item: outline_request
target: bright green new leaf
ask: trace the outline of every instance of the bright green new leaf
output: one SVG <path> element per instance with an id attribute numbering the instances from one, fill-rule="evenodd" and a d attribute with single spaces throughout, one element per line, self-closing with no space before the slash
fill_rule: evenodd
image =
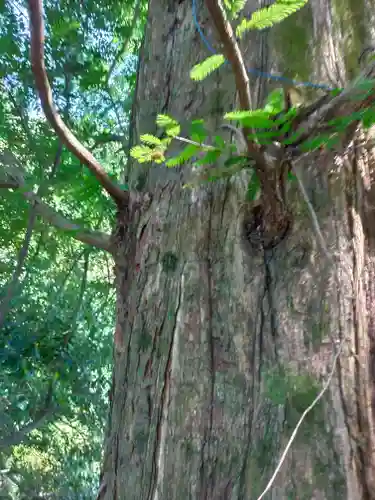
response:
<path id="1" fill-rule="evenodd" d="M 151 145 L 158 146 L 162 146 L 162 141 L 158 138 L 157 137 L 150 134 L 144 134 L 140 136 L 140 140 L 144 143 L 153 146 Z"/>
<path id="2" fill-rule="evenodd" d="M 209 57 L 202 62 L 194 66 L 190 73 L 190 78 L 196 81 L 200 81 L 204 79 L 211 73 L 220 67 L 225 61 L 224 55 L 220 54 L 216 54 Z"/>
<path id="3" fill-rule="evenodd" d="M 177 124 L 176 126 L 171 127 L 167 127 L 165 131 L 168 136 L 172 138 L 173 138 L 179 135 L 181 130 L 180 127 L 181 126 Z"/>
<path id="4" fill-rule="evenodd" d="M 165 131 L 168 136 L 173 138 L 179 135 L 181 129 L 179 123 L 175 120 L 167 115 L 163 115 L 161 114 L 157 116 L 156 122 L 157 126 L 167 129 Z"/>
<path id="5" fill-rule="evenodd" d="M 158 116 L 157 114 L 156 122 L 157 126 L 162 127 L 169 127 L 178 125 L 178 123 L 176 120 L 172 118 L 167 115 L 159 114 Z"/>
<path id="6" fill-rule="evenodd" d="M 153 158 L 152 157 L 154 152 L 153 149 L 147 146 L 142 145 L 138 145 L 131 148 L 130 152 L 130 156 L 135 159 L 140 163 L 149 162 L 151 162 Z"/>
<path id="7" fill-rule="evenodd" d="M 264 105 L 264 110 L 272 114 L 274 114 L 278 113 L 282 111 L 284 107 L 284 90 L 281 88 L 277 88 L 272 91 L 267 97 L 265 107 Z"/>
<path id="8" fill-rule="evenodd" d="M 246 0 L 224 0 L 224 5 L 228 13 L 232 18 L 236 18 L 241 10 L 243 9 L 246 3 Z"/>
<path id="9" fill-rule="evenodd" d="M 244 19 L 237 28 L 236 33 L 239 38 L 241 38 L 245 32 L 252 29 L 256 29 L 260 30 L 271 27 L 285 19 L 300 9 L 306 4 L 308 0 L 275 0 L 277 1 L 273 4 L 258 10 L 253 13 L 250 20 Z"/>

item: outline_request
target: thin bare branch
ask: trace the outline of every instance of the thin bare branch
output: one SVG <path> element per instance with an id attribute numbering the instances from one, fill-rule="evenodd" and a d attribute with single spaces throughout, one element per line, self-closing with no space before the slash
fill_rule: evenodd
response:
<path id="1" fill-rule="evenodd" d="M 82 242 L 110 252 L 110 236 L 105 233 L 87 230 L 65 218 L 48 205 L 42 201 L 40 197 L 35 193 L 26 189 L 24 183 L 22 172 L 17 173 L 17 164 L 1 163 L 1 155 L 0 157 L 0 187 L 11 188 L 15 189 L 20 188 L 23 197 L 33 204 L 35 212 L 41 216 L 45 220 L 57 228 L 70 233 L 76 239 Z M 7 181 L 9 178 L 7 171 L 9 167 L 13 180 Z"/>
<path id="2" fill-rule="evenodd" d="M 41 427 L 52 415 L 56 413 L 57 407 L 53 403 L 53 381 L 51 381 L 46 394 L 45 401 L 43 408 L 38 412 L 34 420 L 15 432 L 10 435 L 0 439 L 0 449 L 20 444 L 30 432 L 36 429 Z"/>
<path id="3" fill-rule="evenodd" d="M 110 178 L 102 166 L 89 151 L 85 148 L 68 128 L 59 115 L 53 102 L 52 93 L 47 74 L 44 61 L 44 26 L 43 17 L 42 0 L 28 0 L 30 19 L 31 43 L 31 63 L 34 76 L 42 107 L 47 119 L 61 140 L 66 146 L 83 164 L 87 166 L 96 177 L 105 190 L 113 197 L 117 203 L 128 201 L 128 193 L 124 191 L 115 183 Z"/>
<path id="4" fill-rule="evenodd" d="M 329 261 L 333 261 L 333 257 L 328 250 L 324 237 L 321 230 L 317 215 L 309 199 L 305 188 L 299 171 L 295 164 L 292 167 L 292 168 L 297 180 L 298 186 L 304 200 L 308 208 L 312 221 L 313 225 L 321 247 L 325 255 Z"/>

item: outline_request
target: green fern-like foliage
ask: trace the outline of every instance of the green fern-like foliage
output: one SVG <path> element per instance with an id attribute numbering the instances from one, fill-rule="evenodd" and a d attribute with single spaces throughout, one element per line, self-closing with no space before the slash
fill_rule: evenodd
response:
<path id="1" fill-rule="evenodd" d="M 241 125 L 245 127 L 258 128 L 270 128 L 275 126 L 275 121 L 270 117 L 270 113 L 262 109 L 258 109 L 253 111 L 247 110 L 233 111 L 225 114 L 223 119 L 229 120 L 233 120 L 238 121 Z"/>
<path id="2" fill-rule="evenodd" d="M 216 162 L 219 158 L 222 153 L 222 151 L 218 149 L 212 149 L 214 150 L 207 151 L 202 158 L 195 163 L 196 166 L 201 166 L 215 164 Z"/>
<path id="3" fill-rule="evenodd" d="M 236 33 L 239 38 L 241 38 L 245 32 L 252 29 L 256 29 L 260 30 L 271 27 L 285 19 L 299 10 L 306 4 L 308 0 L 276 0 L 276 2 L 270 6 L 258 10 L 253 13 L 250 20 L 246 19 L 242 20 L 242 21 L 237 28 Z"/>
<path id="4" fill-rule="evenodd" d="M 161 114 L 157 116 L 156 122 L 157 126 L 158 126 L 165 129 L 165 134 L 171 138 L 173 138 L 179 135 L 181 130 L 180 124 L 174 119 L 168 116 L 169 115 L 163 115 Z"/>
<path id="5" fill-rule="evenodd" d="M 162 140 L 157 137 L 150 134 L 145 134 L 140 136 L 141 141 L 146 144 L 152 146 L 162 146 Z"/>
<path id="6" fill-rule="evenodd" d="M 283 110 L 285 105 L 284 102 L 284 90 L 281 88 L 276 88 L 267 96 L 264 108 L 265 111 L 270 113 L 271 114 L 275 114 L 279 113 Z"/>
<path id="7" fill-rule="evenodd" d="M 227 12 L 232 19 L 235 19 L 244 7 L 246 3 L 246 0 L 224 0 L 224 5 Z"/>
<path id="8" fill-rule="evenodd" d="M 204 79 L 211 73 L 220 67 L 225 61 L 224 55 L 220 54 L 216 54 L 209 57 L 204 60 L 193 67 L 190 73 L 191 78 L 196 81 L 200 81 Z"/>
<path id="9" fill-rule="evenodd" d="M 133 147 L 130 151 L 130 156 L 136 160 L 140 163 L 146 163 L 150 162 L 161 163 L 165 161 L 165 157 L 164 153 L 166 148 L 152 148 L 146 145 L 142 144 L 143 145 L 138 145 Z"/>
<path id="10" fill-rule="evenodd" d="M 175 167 L 183 165 L 183 164 L 191 159 L 195 156 L 200 152 L 200 148 L 199 147 L 192 144 L 189 144 L 189 145 L 185 147 L 179 155 L 173 158 L 171 158 L 166 161 L 166 165 L 169 167 Z"/>
<path id="11" fill-rule="evenodd" d="M 205 129 L 204 120 L 194 120 L 191 124 L 190 132 L 192 140 L 197 142 L 199 143 L 203 143 L 208 136 L 208 131 Z"/>
<path id="12" fill-rule="evenodd" d="M 165 151 L 169 145 L 173 138 L 174 137 L 168 137 L 161 139 L 151 134 L 144 134 L 140 136 L 140 139 L 143 144 L 135 146 L 130 150 L 130 156 L 135 159 L 140 163 L 145 163 L 153 161 L 157 163 L 162 163 L 165 159 Z"/>

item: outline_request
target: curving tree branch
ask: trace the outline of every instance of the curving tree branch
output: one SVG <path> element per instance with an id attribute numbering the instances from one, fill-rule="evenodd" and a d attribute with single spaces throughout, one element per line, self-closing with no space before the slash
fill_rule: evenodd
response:
<path id="1" fill-rule="evenodd" d="M 222 5 L 220 0 L 206 0 L 206 4 L 214 24 L 218 33 L 219 39 L 223 46 L 223 51 L 232 68 L 233 72 L 241 110 L 251 110 L 252 106 L 249 80 L 246 68 L 243 59 L 242 54 L 234 34 L 231 24 L 227 19 Z M 251 130 L 244 128 L 243 133 L 247 146 L 249 156 L 255 160 L 258 169 L 266 169 L 266 164 L 265 158 L 257 143 L 247 138 Z"/>
<path id="2" fill-rule="evenodd" d="M 0 438 L 0 449 L 8 448 L 8 447 L 17 445 L 23 442 L 27 435 L 34 430 L 41 427 L 48 419 L 58 411 L 58 407 L 53 404 L 53 382 L 51 381 L 48 388 L 43 408 L 38 411 L 33 421 L 27 424 L 23 427 L 14 432 L 10 435 Z"/>
<path id="3" fill-rule="evenodd" d="M 109 234 L 84 229 L 80 226 L 72 222 L 57 212 L 51 207 L 42 201 L 39 195 L 32 191 L 28 191 L 25 185 L 24 176 L 22 169 L 17 160 L 11 152 L 0 152 L 0 188 L 19 189 L 23 197 L 33 204 L 33 210 L 47 222 L 59 229 L 69 233 L 76 239 L 82 242 L 109 252 L 111 251 L 111 240 Z"/>
<path id="4" fill-rule="evenodd" d="M 76 239 L 79 241 L 106 251 L 110 251 L 110 242 L 111 244 L 110 236 L 104 233 L 84 229 L 80 226 L 70 221 L 56 211 L 45 203 L 33 192 L 22 192 L 23 196 L 34 204 L 36 212 L 46 221 L 58 229 L 71 234 Z"/>
<path id="5" fill-rule="evenodd" d="M 59 115 L 53 103 L 52 93 L 47 74 L 44 61 L 44 29 L 42 0 L 28 0 L 30 21 L 31 43 L 31 63 L 38 93 L 41 101 L 42 107 L 47 119 L 61 140 L 66 146 L 83 164 L 87 166 L 96 177 L 103 187 L 117 203 L 126 202 L 128 199 L 128 193 L 122 190 L 117 184 L 112 181 L 102 166 L 95 158 L 78 140 L 65 124 Z"/>

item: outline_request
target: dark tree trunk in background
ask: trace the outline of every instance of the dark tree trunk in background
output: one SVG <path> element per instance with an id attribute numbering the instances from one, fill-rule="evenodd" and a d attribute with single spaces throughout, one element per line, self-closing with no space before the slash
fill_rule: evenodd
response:
<path id="1" fill-rule="evenodd" d="M 287 194 L 294 216 L 293 230 L 278 247 L 265 253 L 249 252 L 241 241 L 241 207 L 245 198 L 247 174 L 192 190 L 182 188 L 188 167 L 181 170 L 152 165 L 143 190 L 152 192 L 152 202 L 141 209 L 135 206 L 133 213 L 120 212 L 116 234 L 117 253 L 118 311 L 114 381 L 110 427 L 104 456 L 102 500 L 256 499 L 265 487 L 303 410 L 310 404 L 331 371 L 334 351 L 331 338 L 347 339 L 328 392 L 304 422 L 267 499 L 375 499 L 374 438 L 372 407 L 373 386 L 374 308 L 375 193 L 372 184 L 374 156 L 361 145 L 363 138 L 356 135 L 349 154 L 313 153 L 299 166 L 310 200 L 316 212 L 329 251 L 338 255 L 337 269 L 319 247 L 307 206 L 294 183 Z M 209 55 L 194 25 L 191 1 L 150 0 L 148 24 L 140 63 L 132 127 L 133 144 L 146 132 L 155 133 L 156 114 L 168 114 L 181 121 L 203 117 L 213 131 L 220 125 L 223 113 L 236 108 L 234 80 L 228 64 L 199 84 L 189 79 L 190 68 Z M 251 34 L 242 45 L 246 65 L 267 71 L 276 70 L 285 75 L 341 86 L 357 71 L 357 56 L 370 40 L 374 5 L 315 0 L 296 15 L 268 32 Z M 220 52 L 203 2 L 198 0 L 198 15 L 204 34 Z M 254 101 L 260 104 L 269 87 L 265 79 L 250 78 Z M 135 184 L 142 182 L 141 166 L 133 164 L 129 178 Z M 250 11 L 261 6 L 248 1 Z"/>

